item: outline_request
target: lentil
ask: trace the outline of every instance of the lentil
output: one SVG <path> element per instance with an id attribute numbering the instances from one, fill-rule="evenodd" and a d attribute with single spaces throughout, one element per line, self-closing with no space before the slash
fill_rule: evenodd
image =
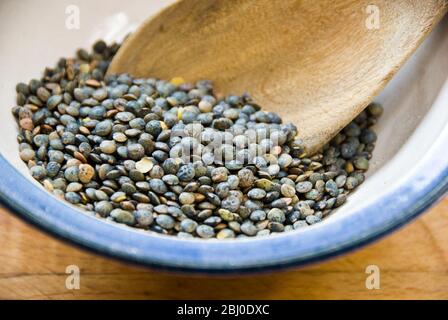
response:
<path id="1" fill-rule="evenodd" d="M 296 138 L 298 130 L 292 123 L 284 124 L 277 114 L 260 110 L 249 95 L 216 98 L 210 81 L 199 81 L 195 84 L 187 84 L 182 78 L 176 77 L 169 82 L 156 79 L 136 79 L 126 74 L 105 76 L 109 63 L 120 46 L 99 40 L 94 44 L 91 52 L 79 50 L 75 59 L 63 59 L 53 68 L 49 68 L 42 79 L 30 81 L 29 85 L 21 83 L 16 86 L 18 106 L 12 109 L 18 123 L 21 159 L 29 166 L 32 177 L 41 182 L 48 191 L 76 206 L 92 211 L 96 216 L 146 230 L 185 238 L 192 237 L 224 239 L 261 236 L 303 228 L 319 222 L 334 209 L 345 203 L 349 194 L 364 181 L 377 137 L 372 127 L 384 110 L 378 103 L 372 103 L 317 154 L 311 156 L 307 155 L 300 140 Z"/>

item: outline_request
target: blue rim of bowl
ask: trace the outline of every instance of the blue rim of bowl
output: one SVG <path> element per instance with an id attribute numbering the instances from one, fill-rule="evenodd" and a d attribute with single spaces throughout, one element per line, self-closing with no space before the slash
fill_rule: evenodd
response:
<path id="1" fill-rule="evenodd" d="M 42 188 L 32 183 L 0 154 L 0 202 L 26 220 L 51 234 L 98 253 L 121 260 L 166 270 L 202 273 L 238 273 L 271 270 L 307 264 L 329 258 L 359 247 L 373 241 L 412 220 L 448 191 L 448 157 L 444 157 L 444 147 L 448 140 L 448 134 L 442 133 L 426 154 L 414 167 L 413 174 L 408 174 L 397 184 L 382 194 L 380 199 L 347 215 L 343 215 L 331 223 L 321 223 L 302 230 L 264 238 L 223 241 L 191 239 L 187 240 L 140 231 L 114 223 L 106 222 L 84 213 L 57 199 Z"/>

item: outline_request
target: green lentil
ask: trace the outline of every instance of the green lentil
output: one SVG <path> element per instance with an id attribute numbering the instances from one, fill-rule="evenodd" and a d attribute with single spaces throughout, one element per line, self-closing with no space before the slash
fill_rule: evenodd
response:
<path id="1" fill-rule="evenodd" d="M 18 122 L 21 159 L 29 166 L 31 175 L 55 195 L 100 217 L 145 230 L 185 238 L 192 237 L 225 239 L 261 236 L 303 228 L 321 221 L 334 209 L 344 204 L 349 194 L 363 183 L 377 138 L 372 127 L 384 111 L 378 103 L 371 104 L 318 153 L 312 156 L 307 155 L 300 140 L 296 138 L 298 130 L 293 124 L 283 122 L 277 114 L 261 110 L 248 95 L 216 98 L 210 81 L 199 81 L 194 84 L 186 84 L 180 77 L 169 82 L 157 79 L 136 79 L 126 74 L 106 76 L 107 67 L 120 45 L 116 44 L 108 45 L 100 39 L 93 46 L 92 51 L 79 50 L 75 59 L 63 59 L 43 77 L 28 84 L 20 83 L 16 86 L 17 105 L 12 111 Z M 214 148 L 214 142 L 223 140 L 219 148 Z"/>

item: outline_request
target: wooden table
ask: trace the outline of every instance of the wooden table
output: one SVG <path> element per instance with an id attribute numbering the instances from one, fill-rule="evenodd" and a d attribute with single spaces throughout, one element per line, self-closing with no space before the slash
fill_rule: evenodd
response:
<path id="1" fill-rule="evenodd" d="M 390 298 L 411 299 L 431 298 L 436 299 L 448 299 L 448 197 L 417 220 L 392 235 L 358 251 L 333 260 L 304 268 L 270 274 L 239 277 L 206 278 L 197 276 L 175 275 L 128 265 L 107 259 L 70 246 L 47 235 L 26 224 L 5 210 L 0 208 L 0 298 L 7 299 L 204 299 L 212 298 L 223 299 L 382 299 Z M 67 265 L 78 265 L 81 271 L 80 290 L 68 290 L 65 285 L 67 274 L 65 273 Z M 365 270 L 368 265 L 377 265 L 380 269 L 380 290 L 367 290 L 365 284 L 366 275 Z"/>

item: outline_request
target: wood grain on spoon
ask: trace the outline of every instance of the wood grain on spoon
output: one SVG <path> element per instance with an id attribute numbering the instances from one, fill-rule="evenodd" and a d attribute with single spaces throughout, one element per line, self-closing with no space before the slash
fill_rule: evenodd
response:
<path id="1" fill-rule="evenodd" d="M 299 129 L 299 134 L 310 152 L 315 151 L 330 139 L 364 109 L 386 84 L 447 11 L 448 0 L 375 0 L 375 7 L 368 7 L 371 1 L 347 0 L 330 1 L 298 0 L 273 1 L 269 0 L 182 0 L 171 6 L 152 19 L 147 20 L 123 45 L 110 66 L 109 74 L 126 72 L 138 77 L 156 77 L 165 79 L 180 76 L 189 81 L 204 79 L 213 80 L 219 92 L 225 94 L 249 92 L 264 109 L 278 112 L 286 121 L 295 123 Z"/>

